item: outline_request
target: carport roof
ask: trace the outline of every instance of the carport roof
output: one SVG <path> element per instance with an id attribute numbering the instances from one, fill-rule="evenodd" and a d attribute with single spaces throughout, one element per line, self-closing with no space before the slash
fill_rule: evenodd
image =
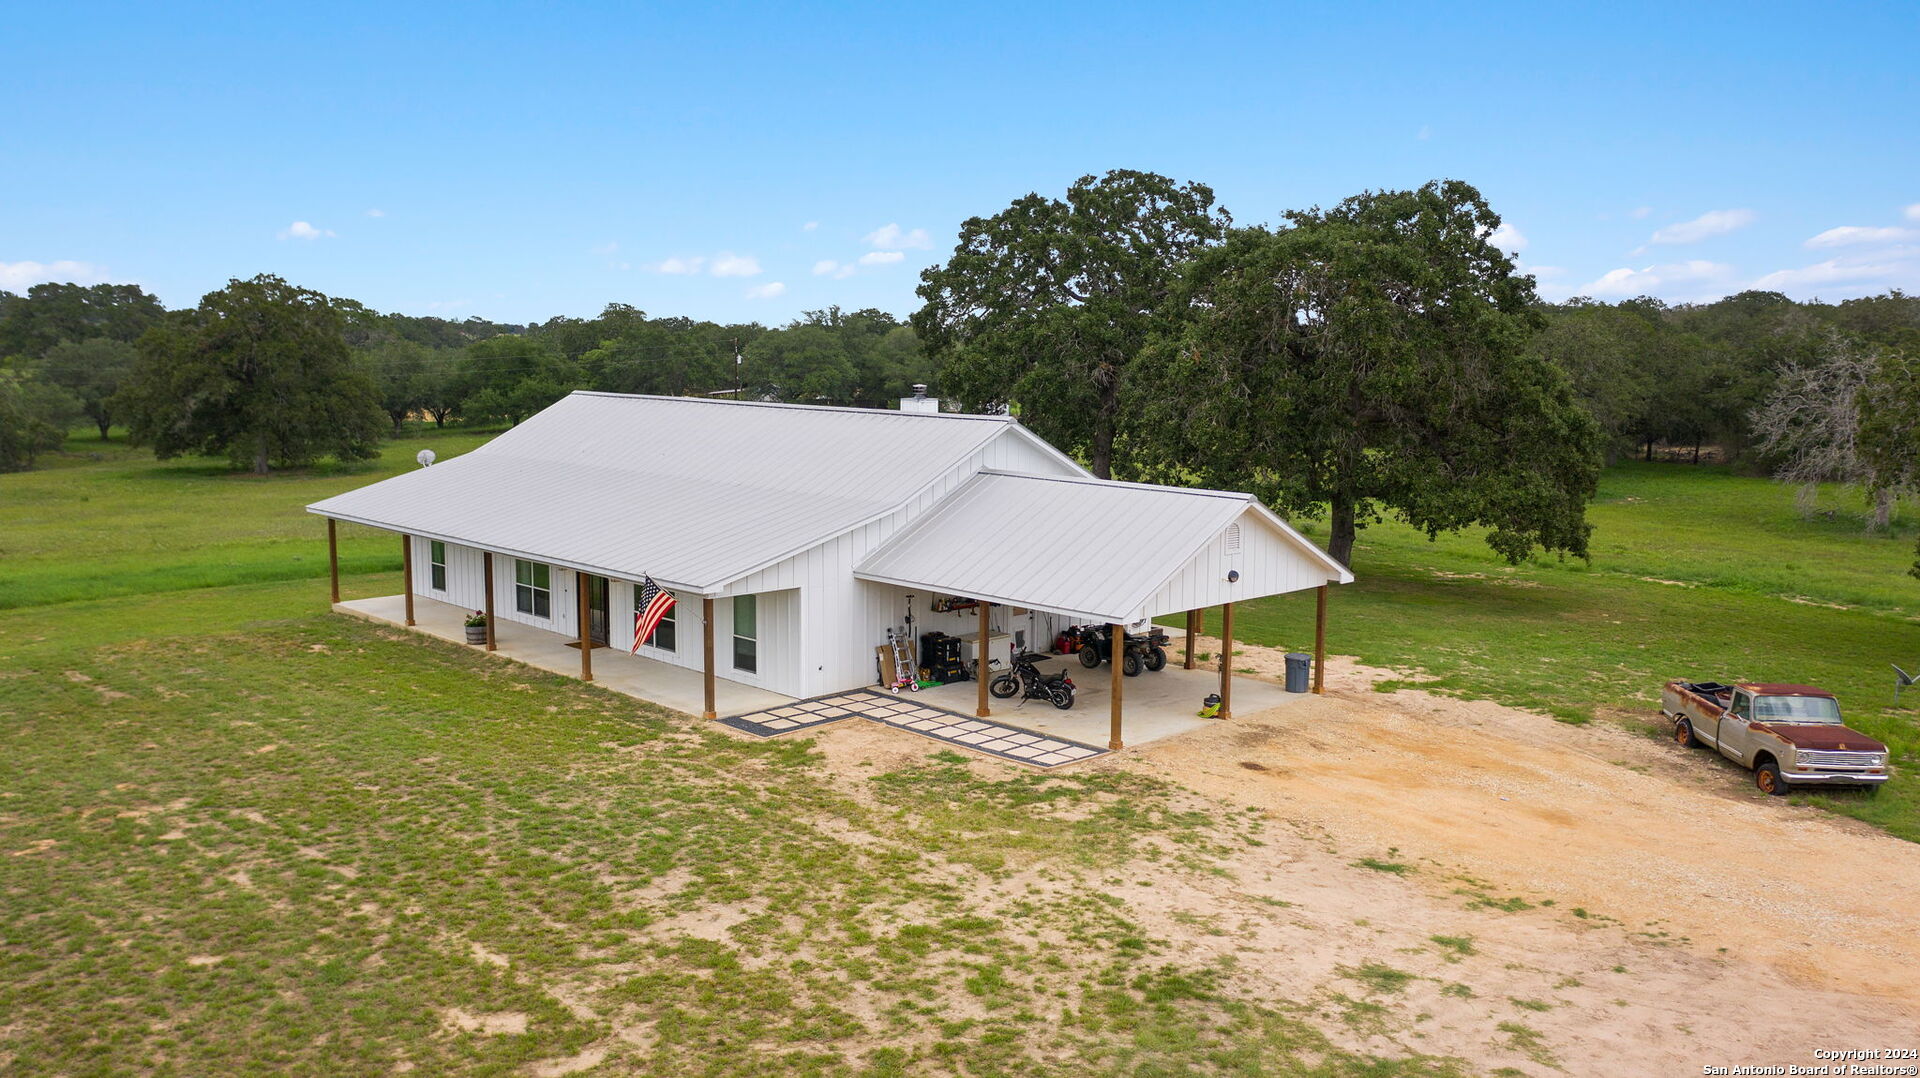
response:
<path id="1" fill-rule="evenodd" d="M 1304 560 L 1325 571 L 1327 581 L 1351 582 L 1351 573 L 1248 494 L 1102 480 L 983 471 L 856 567 L 856 576 L 873 581 L 1053 611 L 1106 622 L 1129 623 L 1156 612 L 1144 610 L 1145 604 L 1230 524 L 1250 516 L 1279 532 Z M 1242 599 L 1271 593 L 1251 590 Z"/>

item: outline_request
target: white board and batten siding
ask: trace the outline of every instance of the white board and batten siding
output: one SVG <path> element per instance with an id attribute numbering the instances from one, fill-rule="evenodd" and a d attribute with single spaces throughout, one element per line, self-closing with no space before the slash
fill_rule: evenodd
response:
<path id="1" fill-rule="evenodd" d="M 798 589 L 783 589 L 757 595 L 758 670 L 750 672 L 734 668 L 733 597 L 715 598 L 715 655 L 717 676 L 797 696 L 801 687 L 801 603 Z M 494 556 L 495 615 L 502 622 L 528 625 L 573 639 L 578 636 L 577 572 L 549 565 L 550 618 L 519 611 L 516 602 L 515 557 Z M 432 587 L 431 540 L 412 536 L 415 595 L 478 611 L 485 608 L 483 551 L 469 546 L 445 542 L 447 588 L 438 591 Z M 649 659 L 694 670 L 704 670 L 702 630 L 703 607 L 699 596 L 689 596 L 675 605 L 675 646 L 671 650 L 644 644 L 638 654 Z M 635 581 L 612 579 L 609 584 L 610 646 L 627 652 L 633 644 Z"/>
<path id="2" fill-rule="evenodd" d="M 886 628 L 902 624 L 905 593 L 853 577 L 854 569 L 868 555 L 984 469 L 1068 476 L 1085 475 L 1068 461 L 1040 449 L 1022 432 L 1009 430 L 961 460 L 895 512 L 731 583 L 726 590 L 729 594 L 791 588 L 799 591 L 798 691 L 779 689 L 792 695 L 811 696 L 874 682 L 873 648 L 886 642 Z M 926 614 L 927 595 L 916 598 L 916 622 Z M 918 632 L 939 626 L 916 624 Z"/>
<path id="3" fill-rule="evenodd" d="M 414 590 L 417 595 L 454 604 L 472 611 L 485 609 L 484 556 L 480 549 L 449 542 L 443 544 L 447 560 L 447 590 L 435 591 L 432 587 L 431 540 L 413 535 Z M 576 573 L 562 568 L 549 567 L 550 617 L 543 618 L 516 610 L 514 556 L 496 554 L 493 559 L 495 614 L 502 621 L 530 625 L 571 637 L 577 636 L 577 602 L 574 589 Z"/>
<path id="4" fill-rule="evenodd" d="M 1325 567 L 1301 558 L 1298 547 L 1254 510 L 1249 508 L 1204 546 L 1152 596 L 1147 605 L 1148 616 L 1158 617 L 1254 598 L 1295 592 L 1338 581 Z M 1238 581 L 1228 581 L 1229 572 L 1238 571 Z"/>

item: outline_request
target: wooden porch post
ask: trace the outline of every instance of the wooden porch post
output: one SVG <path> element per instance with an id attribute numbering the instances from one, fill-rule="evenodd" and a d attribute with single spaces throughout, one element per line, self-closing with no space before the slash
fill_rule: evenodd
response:
<path id="1" fill-rule="evenodd" d="M 405 625 L 410 627 L 416 625 L 414 600 L 413 566 L 411 536 L 402 534 L 403 574 L 405 581 Z"/>
<path id="2" fill-rule="evenodd" d="M 581 660 L 581 679 L 585 681 L 593 681 L 591 662 L 592 643 L 590 633 L 590 617 L 588 591 L 590 578 L 586 573 L 575 571 L 575 582 L 577 597 L 577 620 L 578 638 Z"/>
<path id="3" fill-rule="evenodd" d="M 1233 640 L 1233 614 L 1234 604 L 1230 601 L 1222 604 L 1222 621 L 1220 667 L 1220 689 L 1221 705 L 1219 715 L 1222 720 L 1231 718 L 1231 687 Z"/>
<path id="4" fill-rule="evenodd" d="M 483 555 L 484 592 L 486 629 L 486 642 L 485 649 L 490 652 L 496 650 L 495 613 L 493 559 L 490 551 L 485 551 Z"/>
<path id="5" fill-rule="evenodd" d="M 1191 670 L 1196 669 L 1196 642 L 1201 614 L 1200 610 L 1196 609 L 1187 611 L 1186 620 L 1184 669 Z"/>
<path id="6" fill-rule="evenodd" d="M 1123 675 L 1125 644 L 1125 626 L 1121 624 L 1109 624 L 1111 645 L 1110 650 L 1111 682 L 1109 750 L 1118 750 L 1124 748 L 1122 736 L 1123 692 Z"/>
<path id="7" fill-rule="evenodd" d="M 976 677 L 977 681 L 977 717 L 984 718 L 991 716 L 988 686 L 989 682 L 988 663 L 989 653 L 988 648 L 990 603 L 983 599 L 979 603 L 979 618 Z"/>
<path id="8" fill-rule="evenodd" d="M 336 521 L 332 518 L 327 518 L 330 578 L 331 586 L 331 602 L 337 605 L 340 601 L 340 595 L 337 545 L 337 536 Z"/>
<path id="9" fill-rule="evenodd" d="M 1328 585 L 1323 584 L 1317 588 L 1316 607 L 1316 627 L 1314 661 L 1313 692 L 1317 695 L 1324 695 L 1325 636 L 1327 615 Z"/>
<path id="10" fill-rule="evenodd" d="M 714 602 L 712 596 L 702 596 L 704 675 L 704 705 L 703 718 L 711 720 L 716 718 L 716 691 L 714 625 Z"/>

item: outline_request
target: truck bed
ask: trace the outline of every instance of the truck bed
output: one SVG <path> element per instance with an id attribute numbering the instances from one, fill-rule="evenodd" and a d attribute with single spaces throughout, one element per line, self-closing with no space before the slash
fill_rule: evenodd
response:
<path id="1" fill-rule="evenodd" d="M 1717 711 L 1723 711 L 1731 700 L 1734 687 L 1713 681 L 1697 682 L 1675 680 L 1666 684 L 1666 696 L 1663 702 L 1663 712 L 1671 716 L 1683 714 L 1686 705 L 1690 704 L 1696 707 L 1709 707 Z"/>

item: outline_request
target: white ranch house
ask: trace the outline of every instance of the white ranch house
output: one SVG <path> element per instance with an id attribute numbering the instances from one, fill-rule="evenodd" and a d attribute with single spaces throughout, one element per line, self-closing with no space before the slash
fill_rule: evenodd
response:
<path id="1" fill-rule="evenodd" d="M 469 453 L 312 504 L 308 511 L 335 520 L 385 529 L 404 535 L 405 624 L 415 624 L 415 599 L 494 613 L 489 634 L 536 632 L 579 645 L 582 675 L 591 678 L 594 646 L 630 650 L 639 582 L 649 577 L 680 601 L 641 657 L 703 676 L 705 717 L 715 717 L 722 688 L 733 685 L 800 699 L 876 683 L 876 648 L 903 622 L 911 594 L 916 633 L 937 629 L 965 637 L 1003 663 L 1015 649 L 1046 651 L 1058 630 L 1074 623 L 1122 624 L 1221 604 L 1231 636 L 1231 603 L 1319 587 L 1350 581 L 1352 574 L 1249 495 L 1100 480 L 1010 417 L 808 406 L 576 392 Z M 959 613 L 935 613 L 933 600 L 979 600 Z M 1115 676 L 1113 743 L 1118 748 L 1121 701 Z"/>

